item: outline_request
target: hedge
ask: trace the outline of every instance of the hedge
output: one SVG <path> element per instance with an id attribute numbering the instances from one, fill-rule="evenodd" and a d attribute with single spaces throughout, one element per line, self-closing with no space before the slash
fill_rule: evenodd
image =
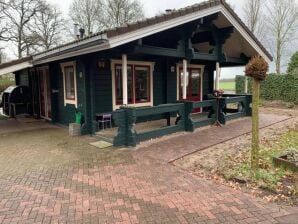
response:
<path id="1" fill-rule="evenodd" d="M 264 82 L 262 82 L 261 87 L 261 98 L 262 98 L 266 100 L 281 100 L 287 102 L 291 102 L 297 104 L 298 104 L 298 76 L 292 75 L 280 75 L 270 74 Z M 240 94 L 245 92 L 244 91 L 244 76 L 236 76 L 236 93 Z M 252 80 L 253 79 L 249 78 L 248 88 L 248 92 L 251 93 Z"/>

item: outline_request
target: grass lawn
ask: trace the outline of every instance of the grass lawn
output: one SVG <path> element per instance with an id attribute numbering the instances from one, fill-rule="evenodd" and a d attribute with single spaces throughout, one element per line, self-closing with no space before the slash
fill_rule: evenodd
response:
<path id="1" fill-rule="evenodd" d="M 0 76 L 0 93 L 6 89 L 7 87 L 15 84 L 14 80 L 13 80 L 10 78 L 1 78 Z"/>
<path id="2" fill-rule="evenodd" d="M 294 151 L 298 152 L 298 126 L 296 126 L 295 129 L 288 132 L 275 139 L 270 141 L 266 141 L 262 143 L 260 153 L 260 158 L 259 169 L 256 176 L 256 180 L 251 178 L 250 167 L 250 150 L 247 151 L 241 154 L 239 157 L 235 158 L 230 157 L 225 159 L 224 167 L 219 171 L 226 179 L 243 180 L 248 183 L 252 184 L 255 187 L 265 190 L 269 192 L 273 192 L 277 195 L 272 199 L 275 200 L 281 199 L 278 197 L 289 197 L 290 199 L 294 199 L 295 203 L 297 203 L 298 197 L 298 174 L 288 170 L 282 168 L 278 168 L 273 165 L 273 157 L 278 156 L 288 151 Z"/>
<path id="3" fill-rule="evenodd" d="M 220 89 L 222 89 L 226 91 L 235 91 L 235 82 L 229 81 L 230 82 L 225 82 L 221 81 L 220 84 Z"/>

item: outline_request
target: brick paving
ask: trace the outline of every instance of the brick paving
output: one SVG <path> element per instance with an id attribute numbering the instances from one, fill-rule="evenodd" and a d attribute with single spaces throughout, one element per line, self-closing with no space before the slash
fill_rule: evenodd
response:
<path id="1" fill-rule="evenodd" d="M 42 168 L 34 170 L 29 170 L 23 174 L 0 172 L 0 223 L 117 223 L 121 224 L 130 223 L 167 223 L 171 224 L 180 223 L 285 223 L 286 217 L 288 221 L 297 220 L 298 208 L 280 207 L 274 204 L 268 204 L 243 193 L 232 189 L 192 175 L 181 170 L 169 164 L 169 160 L 202 148 L 206 147 L 206 142 L 213 144 L 247 132 L 249 125 L 249 119 L 239 120 L 221 128 L 215 127 L 208 129 L 208 135 L 203 135 L 201 131 L 191 134 L 184 135 L 156 143 L 148 147 L 139 149 L 135 151 L 124 151 L 132 155 L 132 161 L 124 162 L 120 159 L 118 163 L 103 162 L 96 153 L 85 159 L 71 162 L 55 168 Z M 275 116 L 262 117 L 262 126 L 288 118 Z M 191 144 L 181 151 L 181 147 L 185 147 L 181 142 Z M 213 136 L 221 136 L 217 141 Z M 237 128 L 237 131 L 231 131 Z"/>

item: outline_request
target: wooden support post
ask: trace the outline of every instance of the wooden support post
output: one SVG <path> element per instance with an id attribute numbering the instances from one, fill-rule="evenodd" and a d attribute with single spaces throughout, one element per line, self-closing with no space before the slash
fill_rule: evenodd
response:
<path id="1" fill-rule="evenodd" d="M 183 86 L 182 90 L 183 94 L 183 100 L 186 100 L 187 96 L 187 77 L 188 79 L 187 74 L 187 61 L 185 58 L 183 61 L 183 83 L 182 81 Z"/>
<path id="2" fill-rule="evenodd" d="M 219 62 L 216 62 L 216 75 L 215 86 L 215 90 L 219 90 L 219 86 L 220 76 L 220 66 Z"/>
<path id="3" fill-rule="evenodd" d="M 124 54 L 122 56 L 122 89 L 123 93 L 122 91 L 123 99 L 123 105 L 128 105 L 128 92 L 127 83 L 128 85 L 127 78 L 127 56 L 128 55 Z"/>

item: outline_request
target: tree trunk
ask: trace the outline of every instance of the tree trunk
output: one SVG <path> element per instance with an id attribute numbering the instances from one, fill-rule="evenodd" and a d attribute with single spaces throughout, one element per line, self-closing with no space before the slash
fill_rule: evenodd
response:
<path id="1" fill-rule="evenodd" d="M 259 160 L 259 112 L 259 101 L 260 85 L 260 81 L 256 79 L 253 79 L 253 93 L 252 112 L 252 140 L 251 159 L 251 166 L 252 176 L 254 177 L 256 176 L 256 172 L 258 168 Z"/>

